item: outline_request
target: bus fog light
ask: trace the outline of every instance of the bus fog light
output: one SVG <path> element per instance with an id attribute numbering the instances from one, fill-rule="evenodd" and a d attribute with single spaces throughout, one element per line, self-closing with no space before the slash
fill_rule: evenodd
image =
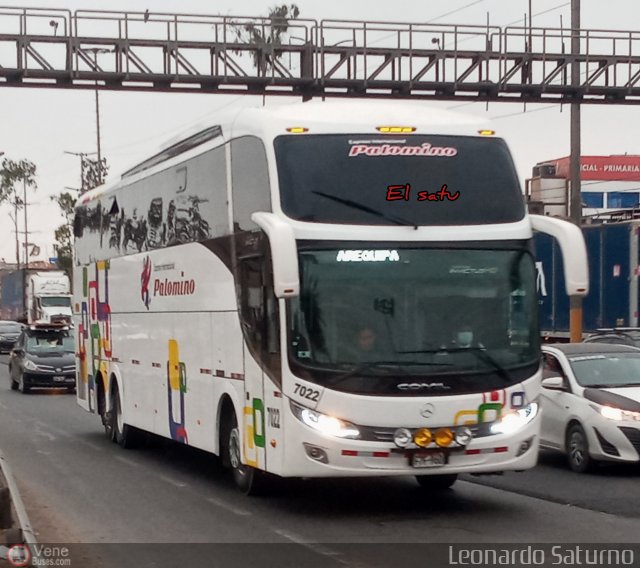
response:
<path id="1" fill-rule="evenodd" d="M 438 446 L 443 447 L 448 447 L 453 443 L 454 439 L 454 435 L 453 431 L 449 428 L 441 428 L 436 431 L 435 436 L 435 441 Z"/>
<path id="2" fill-rule="evenodd" d="M 412 434 L 410 430 L 406 428 L 398 428 L 394 433 L 394 442 L 398 447 L 403 448 L 407 447 L 412 441 Z"/>
<path id="3" fill-rule="evenodd" d="M 455 435 L 455 439 L 456 443 L 462 446 L 468 445 L 471 441 L 473 437 L 471 430 L 467 427 L 461 427 L 456 430 Z"/>
<path id="4" fill-rule="evenodd" d="M 525 453 L 531 448 L 533 440 L 533 438 L 529 438 L 521 443 L 518 450 L 516 454 L 516 458 L 521 456 Z"/>
<path id="5" fill-rule="evenodd" d="M 431 431 L 427 428 L 420 428 L 415 432 L 414 436 L 414 440 L 415 444 L 421 447 L 426 447 L 432 442 L 433 436 Z"/>
<path id="6" fill-rule="evenodd" d="M 325 450 L 321 448 L 307 443 L 303 443 L 307 456 L 314 460 L 325 464 L 329 462 L 327 454 Z"/>

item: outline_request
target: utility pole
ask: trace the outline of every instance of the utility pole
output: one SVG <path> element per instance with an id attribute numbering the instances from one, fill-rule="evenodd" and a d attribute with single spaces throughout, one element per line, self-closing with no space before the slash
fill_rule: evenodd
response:
<path id="1" fill-rule="evenodd" d="M 15 227 L 16 249 L 16 260 L 17 270 L 20 270 L 21 266 L 20 265 L 20 244 L 18 226 L 18 199 L 16 193 L 14 189 L 14 219 L 13 217 Z"/>
<path id="2" fill-rule="evenodd" d="M 88 190 L 86 186 L 85 179 L 85 174 L 86 160 L 87 156 L 94 154 L 92 153 L 75 152 L 69 151 L 64 151 L 65 154 L 67 154 L 79 157 L 81 161 L 81 183 L 79 192 L 81 194 Z"/>
<path id="3" fill-rule="evenodd" d="M 580 82 L 580 68 L 577 58 L 580 52 L 580 0 L 571 0 L 571 53 L 573 57 L 571 72 L 571 80 L 574 90 L 574 100 L 571 104 L 570 111 L 570 181 L 571 185 L 570 202 L 570 220 L 579 227 L 582 221 L 581 172 L 580 162 L 581 154 L 581 106 L 578 94 L 578 90 Z M 582 308 L 582 298 L 578 296 L 570 296 L 570 337 L 572 342 L 580 342 L 582 338 L 583 315 Z"/>
<path id="4" fill-rule="evenodd" d="M 24 250 L 25 268 L 29 268 L 28 236 L 27 211 L 26 179 L 23 179 L 23 196 L 24 204 L 23 202 L 24 214 Z"/>

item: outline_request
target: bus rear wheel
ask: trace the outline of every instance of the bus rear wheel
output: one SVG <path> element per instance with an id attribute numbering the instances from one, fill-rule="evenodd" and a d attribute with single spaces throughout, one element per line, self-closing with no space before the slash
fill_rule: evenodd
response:
<path id="1" fill-rule="evenodd" d="M 439 491 L 446 490 L 452 487 L 458 478 L 458 474 L 443 474 L 441 475 L 424 475 L 416 476 L 416 480 L 421 487 L 428 490 Z"/>
<path id="2" fill-rule="evenodd" d="M 241 438 L 236 418 L 233 414 L 227 425 L 226 432 L 226 442 L 225 446 L 226 454 L 224 462 L 228 464 L 231 469 L 235 485 L 244 495 L 264 495 L 268 490 L 269 481 L 265 473 L 251 466 L 242 463 L 241 458 Z"/>
<path id="3" fill-rule="evenodd" d="M 110 426 L 109 430 L 111 434 L 112 441 L 125 449 L 131 449 L 135 447 L 139 444 L 140 432 L 135 428 L 124 423 L 119 390 L 116 388 L 112 396 L 112 402 L 110 416 Z"/>

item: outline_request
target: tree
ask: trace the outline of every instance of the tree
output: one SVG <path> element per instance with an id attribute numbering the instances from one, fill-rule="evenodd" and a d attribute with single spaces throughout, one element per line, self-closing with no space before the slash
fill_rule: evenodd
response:
<path id="1" fill-rule="evenodd" d="M 20 261 L 20 241 L 18 229 L 18 210 L 26 206 L 26 191 L 28 187 L 35 190 L 38 186 L 35 180 L 36 172 L 36 165 L 25 159 L 16 162 L 8 158 L 5 158 L 0 169 L 0 204 L 5 203 L 9 203 L 14 209 L 13 215 L 9 214 L 15 226 L 16 246 L 16 261 L 19 267 Z M 22 181 L 23 197 L 19 197 L 17 191 L 17 185 Z M 25 243 L 28 239 L 27 229 L 25 226 Z"/>
<path id="2" fill-rule="evenodd" d="M 0 205 L 4 202 L 13 202 L 17 194 L 16 186 L 21 180 L 27 187 L 38 188 L 35 179 L 36 167 L 33 163 L 25 159 L 16 162 L 6 157 L 2 162 L 2 166 L 0 169 Z"/>
<path id="3" fill-rule="evenodd" d="M 261 22 L 252 22 L 236 26 L 235 31 L 237 40 L 256 47 L 252 55 L 254 63 L 259 72 L 260 77 L 266 75 L 267 69 L 275 63 L 282 55 L 274 49 L 282 46 L 282 41 L 288 30 L 290 21 L 298 18 L 300 11 L 296 4 L 283 4 L 272 8 L 268 16 Z M 264 49 L 268 46 L 269 50 Z"/>
<path id="4" fill-rule="evenodd" d="M 55 230 L 54 235 L 56 241 L 57 261 L 58 267 L 66 271 L 71 278 L 73 262 L 73 228 L 74 210 L 76 199 L 70 193 L 64 192 L 56 196 L 51 196 L 51 200 L 56 202 L 65 218 L 65 222 Z"/>

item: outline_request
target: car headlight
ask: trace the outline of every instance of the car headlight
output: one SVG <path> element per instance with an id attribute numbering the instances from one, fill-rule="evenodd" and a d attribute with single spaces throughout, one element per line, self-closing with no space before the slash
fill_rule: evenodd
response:
<path id="1" fill-rule="evenodd" d="M 5 340 L 6 338 L 5 336 L 1 335 L 0 336 L 0 340 Z"/>
<path id="2" fill-rule="evenodd" d="M 640 421 L 640 412 L 631 411 L 623 410 L 618 408 L 604 405 L 599 407 L 593 406 L 595 410 L 599 411 L 602 416 L 608 419 L 616 421 Z"/>
<path id="3" fill-rule="evenodd" d="M 25 359 L 24 364 L 25 369 L 32 371 L 34 371 L 38 370 L 38 366 L 35 363 L 28 359 Z"/>
<path id="4" fill-rule="evenodd" d="M 338 418 L 321 413 L 299 405 L 291 401 L 290 405 L 293 413 L 301 422 L 324 435 L 342 438 L 357 439 L 360 435 L 358 428 L 354 425 Z"/>
<path id="5" fill-rule="evenodd" d="M 532 402 L 522 408 L 510 411 L 505 414 L 491 426 L 491 433 L 496 434 L 510 434 L 514 433 L 522 428 L 532 421 L 536 416 L 538 412 L 538 402 Z"/>

